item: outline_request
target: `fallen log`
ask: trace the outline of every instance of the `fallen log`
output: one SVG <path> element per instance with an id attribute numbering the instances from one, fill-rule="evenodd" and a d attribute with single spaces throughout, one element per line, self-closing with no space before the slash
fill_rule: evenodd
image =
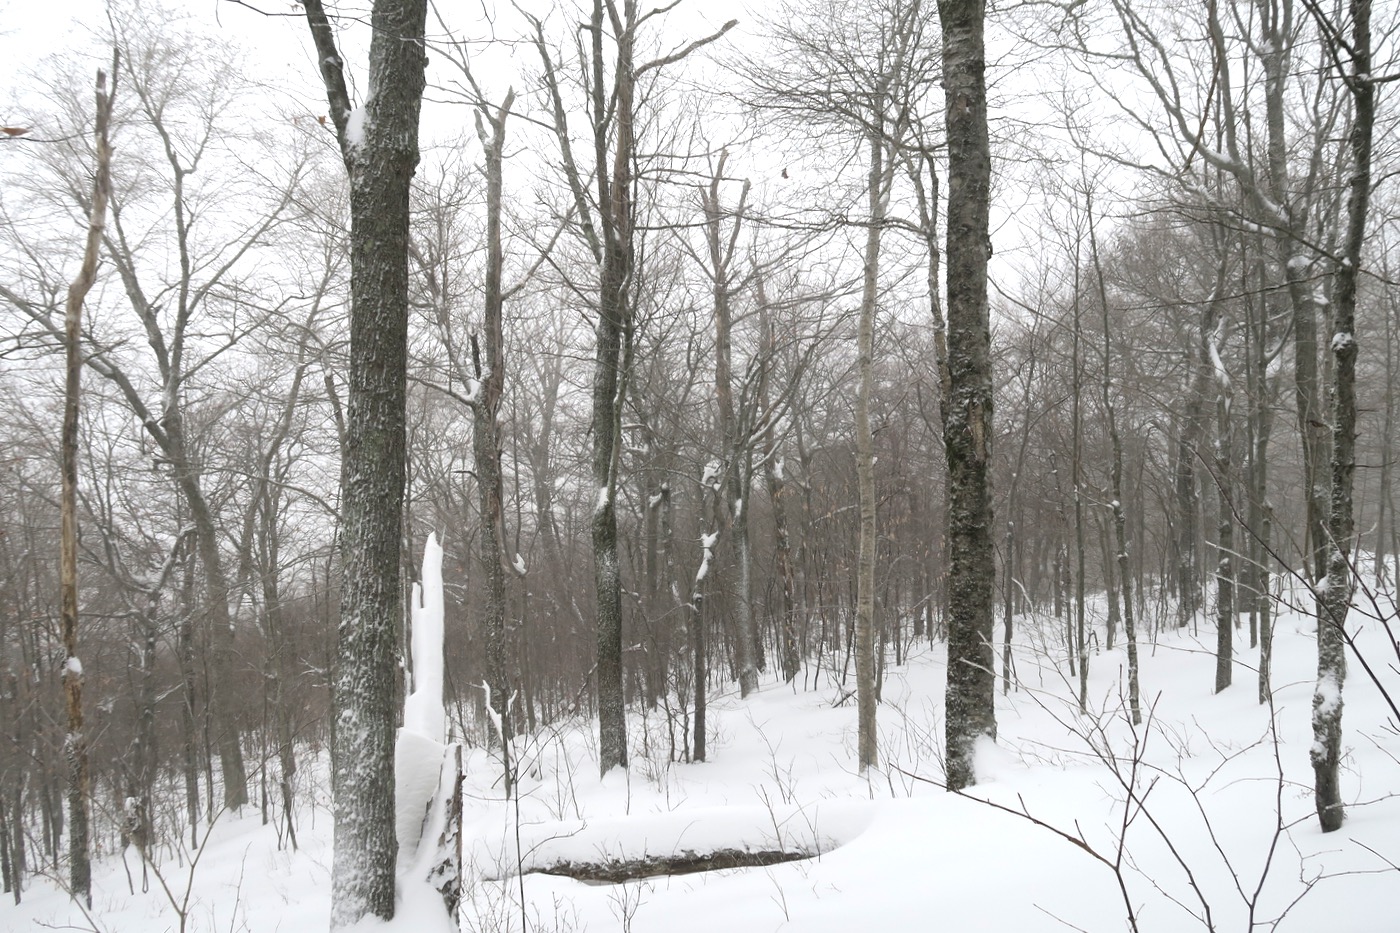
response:
<path id="1" fill-rule="evenodd" d="M 651 856 L 627 860 L 583 861 L 562 861 L 526 869 L 526 873 L 537 873 L 570 878 L 590 883 L 613 884 L 653 877 L 676 875 L 740 868 L 763 867 L 812 858 L 814 853 L 804 851 L 722 849 L 709 852 L 682 851 L 665 856 Z"/>

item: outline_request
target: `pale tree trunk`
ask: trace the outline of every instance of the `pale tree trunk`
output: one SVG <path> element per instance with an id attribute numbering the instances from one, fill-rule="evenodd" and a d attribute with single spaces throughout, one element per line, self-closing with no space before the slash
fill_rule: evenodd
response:
<path id="1" fill-rule="evenodd" d="M 777 454 L 775 420 L 770 418 L 763 433 L 763 459 L 766 488 L 773 514 L 775 563 L 780 586 L 779 625 L 780 662 L 785 682 L 792 683 L 799 672 L 801 657 L 796 628 L 797 622 L 795 603 L 796 586 L 791 543 L 786 513 L 785 496 L 788 487 L 784 469 L 784 462 Z M 765 359 L 759 403 L 766 411 L 769 407 L 768 388 L 768 372 L 775 364 L 776 337 L 771 319 L 763 279 L 759 276 L 756 284 L 759 306 L 760 326 L 765 344 Z"/>
<path id="2" fill-rule="evenodd" d="M 1314 740 L 1310 754 L 1315 776 L 1315 803 L 1323 832 L 1339 830 L 1344 818 L 1339 779 L 1344 682 L 1346 674 L 1346 620 L 1354 588 L 1349 552 L 1354 531 L 1353 496 L 1356 420 L 1355 370 L 1358 347 L 1355 331 L 1356 294 L 1366 230 L 1371 183 L 1371 165 L 1376 89 L 1371 73 L 1371 0 L 1351 0 L 1350 73 L 1345 76 L 1354 107 L 1348 141 L 1351 162 L 1345 218 L 1346 226 L 1342 259 L 1336 272 L 1335 328 L 1331 344 L 1333 359 L 1333 419 L 1330 511 L 1328 524 L 1327 585 L 1318 616 L 1318 676 L 1312 706 Z"/>
<path id="3" fill-rule="evenodd" d="M 368 915 L 390 920 L 394 916 L 396 864 L 394 754 L 398 707 L 398 654 L 401 642 L 401 537 L 404 500 L 410 183 L 418 161 L 418 133 L 426 63 L 423 43 L 426 0 L 374 0 L 367 100 L 352 112 L 341 59 L 322 0 L 307 0 L 305 7 L 326 88 L 330 111 L 351 184 L 351 284 L 350 365 L 346 420 L 348 440 L 342 466 L 343 574 L 337 656 L 332 690 L 335 845 L 332 868 L 332 929 L 348 928 Z"/>
<path id="4" fill-rule="evenodd" d="M 1262 260 L 1263 246 L 1261 242 L 1255 249 L 1254 259 L 1245 266 L 1260 284 L 1260 296 L 1246 299 L 1246 382 L 1250 405 L 1247 421 L 1247 523 L 1250 540 L 1248 570 L 1252 638 L 1256 639 L 1259 651 L 1258 672 L 1258 702 L 1267 703 L 1272 695 L 1272 613 L 1271 590 L 1272 508 L 1268 500 L 1268 450 L 1273 426 L 1273 403 L 1276 392 L 1276 379 L 1269 375 L 1269 365 L 1283 347 L 1282 341 L 1270 347 L 1269 318 L 1265 272 Z"/>
<path id="5" fill-rule="evenodd" d="M 1140 694 L 1135 607 L 1133 597 L 1133 576 L 1130 566 L 1126 516 L 1123 500 L 1123 447 L 1117 419 L 1117 405 L 1113 391 L 1111 368 L 1113 353 L 1107 289 L 1098 246 L 1091 194 L 1087 208 L 1092 257 L 1102 314 L 1104 366 L 1102 388 L 1104 406 L 1111 447 L 1111 505 L 1119 580 L 1122 598 L 1122 617 L 1128 665 L 1128 702 L 1133 725 L 1140 725 L 1142 721 Z"/>
<path id="6" fill-rule="evenodd" d="M 744 182 L 727 236 L 722 228 L 725 215 L 719 196 L 729 153 L 722 150 L 709 185 L 700 189 L 704 218 L 715 326 L 715 380 L 722 454 L 726 458 L 724 473 L 731 539 L 738 564 L 739 584 L 734 614 L 736 624 L 735 665 L 738 669 L 741 697 L 746 697 L 758 688 L 757 635 L 752 608 L 749 524 L 749 501 L 752 484 L 753 411 L 735 408 L 732 360 L 731 272 L 750 185 Z"/>
<path id="7" fill-rule="evenodd" d="M 992 542 L 991 449 L 993 436 L 990 343 L 987 292 L 987 264 L 989 257 L 990 163 L 985 86 L 984 3 L 980 0 L 940 0 L 946 133 L 950 171 L 947 216 L 947 292 L 949 405 L 943 417 L 950 486 L 949 531 L 950 557 L 946 710 L 947 786 L 957 792 L 976 781 L 973 754 L 978 737 L 996 737 L 993 635 L 995 564 Z"/>
<path id="8" fill-rule="evenodd" d="M 109 128 L 116 85 L 117 63 L 114 55 L 112 89 L 108 91 L 105 73 L 99 70 L 96 81 L 95 138 L 96 164 L 85 249 L 79 273 L 68 290 L 65 314 L 65 387 L 61 445 L 61 520 L 60 605 L 65 659 L 62 676 L 67 718 L 65 748 L 68 766 L 70 894 L 92 909 L 89 825 L 91 782 L 82 700 L 83 670 L 78 651 L 79 614 L 77 572 L 77 463 L 82 359 L 80 343 L 83 303 L 95 280 L 111 188 Z"/>
<path id="9" fill-rule="evenodd" d="M 863 287 L 858 330 L 858 389 L 855 410 L 856 455 L 859 495 L 859 536 L 855 625 L 858 722 L 858 764 L 862 773 L 878 763 L 876 722 L 877 702 L 874 600 L 876 553 L 876 509 L 873 438 L 869 415 L 873 380 L 874 321 L 877 302 L 881 232 L 885 216 L 887 180 L 883 88 L 875 105 L 876 127 L 869 138 L 868 193 L 869 215 L 863 265 Z"/>
<path id="10" fill-rule="evenodd" d="M 504 347 L 503 312 L 505 297 L 502 282 L 503 257 L 501 235 L 505 126 L 515 98 L 512 90 L 494 114 L 484 107 L 478 108 L 477 127 L 486 162 L 487 200 L 486 235 L 487 259 L 483 321 L 480 343 L 473 337 L 472 345 L 476 384 L 473 388 L 473 449 L 480 514 L 479 542 L 481 570 L 485 582 L 483 631 L 486 650 L 486 678 L 496 710 L 503 770 L 504 793 L 511 794 L 514 780 L 509 741 L 516 731 L 511 707 L 513 692 L 507 664 L 506 595 L 507 566 L 499 415 L 504 385 Z M 522 565 L 510 560 L 509 565 L 516 573 L 523 573 Z"/>

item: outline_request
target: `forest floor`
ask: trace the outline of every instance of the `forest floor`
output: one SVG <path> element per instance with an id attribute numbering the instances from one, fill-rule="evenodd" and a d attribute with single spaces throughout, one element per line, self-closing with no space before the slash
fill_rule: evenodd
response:
<path id="1" fill-rule="evenodd" d="M 465 930 L 763 933 L 773 932 L 1129 930 L 1128 908 L 1143 931 L 1264 930 L 1378 933 L 1400 929 L 1400 748 L 1379 691 L 1353 659 L 1345 691 L 1344 796 L 1351 805 L 1341 831 L 1322 835 L 1314 813 L 1308 755 L 1315 648 L 1312 619 L 1286 612 L 1276 624 L 1273 709 L 1257 702 L 1256 658 L 1247 629 L 1238 630 L 1234 686 L 1214 696 L 1214 630 L 1164 630 L 1140 641 L 1143 725 L 1132 727 L 1126 708 L 1123 643 L 1090 656 L 1088 713 L 1081 712 L 1055 620 L 1019 618 L 1016 689 L 998 697 L 998 740 L 979 749 L 979 784 L 963 797 L 941 790 L 943 647 L 916 646 L 906 664 L 886 666 L 879 717 L 881 766 L 862 775 L 855 768 L 855 708 L 839 673 L 809 671 L 794 687 L 771 681 L 747 701 L 728 691 L 711 699 L 708 762 L 669 763 L 682 726 L 659 711 L 630 711 L 632 765 L 599 778 L 589 723 L 545 731 L 518 742 L 519 800 L 504 801 L 498 781 L 499 761 L 481 748 L 468 751 L 464 787 Z M 106 857 L 94 867 L 94 909 L 86 915 L 52 881 L 34 879 L 20 905 L 0 903 L 0 930 L 69 929 L 112 931 L 301 931 L 326 929 L 329 914 L 330 814 L 324 786 L 298 814 L 297 852 L 255 813 L 221 818 L 198 853 L 160 851 L 161 870 L 143 889 L 136 855 Z M 654 858 L 694 858 L 716 851 L 807 853 L 810 859 L 599 884 L 540 872 L 564 862 L 635 864 Z M 449 929 L 440 901 L 424 886 L 408 885 L 394 923 L 363 927 L 418 933 Z M 1395 652 L 1379 625 L 1353 615 L 1361 649 L 1393 695 L 1400 693 Z"/>

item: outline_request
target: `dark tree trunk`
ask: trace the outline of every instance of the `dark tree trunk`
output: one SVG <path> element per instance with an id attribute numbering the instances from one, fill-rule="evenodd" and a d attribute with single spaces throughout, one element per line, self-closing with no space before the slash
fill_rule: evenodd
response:
<path id="1" fill-rule="evenodd" d="M 795 582 L 791 544 L 786 513 L 785 498 L 787 484 L 782 460 L 777 457 L 774 426 L 770 423 L 764 435 L 764 463 L 766 488 L 773 513 L 775 562 L 780 585 L 779 624 L 780 662 L 785 682 L 791 683 L 800 671 L 801 657 L 796 627 L 798 622 L 795 606 Z M 771 323 L 765 322 L 765 331 L 769 344 L 769 359 L 771 365 L 773 340 Z M 764 309 L 761 299 L 761 314 Z"/>
<path id="2" fill-rule="evenodd" d="M 1345 219 L 1346 226 L 1342 259 L 1336 271 L 1335 325 L 1331 345 L 1333 360 L 1333 415 L 1330 511 L 1328 520 L 1327 585 L 1318 616 L 1318 677 L 1312 707 L 1314 740 L 1310 754 L 1315 776 L 1315 802 L 1323 832 L 1339 830 L 1344 818 L 1339 779 L 1344 682 L 1346 675 L 1346 619 L 1355 586 L 1349 556 L 1354 529 L 1353 494 L 1356 424 L 1355 370 L 1358 347 L 1355 331 L 1355 312 L 1371 185 L 1371 164 L 1376 88 L 1371 73 L 1371 0 L 1351 0 L 1352 34 L 1350 72 L 1346 77 L 1354 109 L 1348 141 L 1351 163 Z"/>
<path id="3" fill-rule="evenodd" d="M 589 31 L 595 68 L 592 90 L 596 121 L 594 136 L 599 209 L 603 216 L 602 260 L 592 390 L 592 478 L 597 499 L 591 522 L 596 597 L 597 683 L 599 710 L 599 772 L 627 764 L 622 645 L 621 569 L 619 564 L 616 501 L 621 454 L 621 416 L 632 333 L 629 287 L 632 271 L 631 203 L 635 82 L 632 48 L 635 23 L 632 16 L 618 39 L 614 105 L 608 106 L 602 80 L 604 28 L 604 0 L 595 0 Z M 603 114 L 615 113 L 615 145 L 610 167 L 607 150 L 608 136 Z M 635 13 L 629 0 L 628 13 Z"/>
<path id="4" fill-rule="evenodd" d="M 949 472 L 950 505 L 948 519 L 950 548 L 947 692 L 946 703 L 947 786 L 956 792 L 975 782 L 973 752 L 978 737 L 995 737 L 993 625 L 995 571 L 991 487 L 992 398 L 987 282 L 989 253 L 990 164 L 985 86 L 984 7 L 982 0 L 940 0 L 938 5 L 942 25 L 946 131 L 950 169 L 947 217 L 947 290 L 949 405 L 944 415 L 944 436 Z"/>
<path id="5" fill-rule="evenodd" d="M 1216 572 L 1216 620 L 1217 636 L 1214 692 L 1219 693 L 1232 685 L 1233 661 L 1233 632 L 1237 616 L 1235 579 L 1236 553 L 1234 530 L 1234 458 L 1232 405 L 1233 393 L 1231 382 L 1224 368 L 1222 348 L 1225 321 L 1216 320 L 1209 350 L 1216 371 L 1217 385 L 1217 427 L 1215 469 L 1219 503 Z"/>
<path id="6" fill-rule="evenodd" d="M 1071 479 L 1073 490 L 1073 515 L 1075 544 L 1074 573 L 1074 612 L 1072 632 L 1073 638 L 1071 652 L 1077 664 L 1078 686 L 1078 702 L 1081 712 L 1087 711 L 1089 661 L 1087 653 L 1086 580 L 1086 534 L 1084 510 L 1083 451 L 1083 338 L 1079 256 L 1076 247 L 1073 299 L 1071 405 Z M 1070 672 L 1075 673 L 1075 665 L 1071 663 Z"/>
<path id="7" fill-rule="evenodd" d="M 1187 395 L 1178 426 L 1175 459 L 1175 515 L 1176 519 L 1174 549 L 1176 558 L 1175 579 L 1178 601 L 1177 627 L 1185 628 L 1200 608 L 1200 590 L 1198 572 L 1200 563 L 1197 547 L 1199 532 L 1200 495 L 1196 467 L 1200 441 L 1204 431 L 1204 400 L 1208 376 L 1201 363 L 1197 341 L 1192 341 L 1192 350 L 1186 354 L 1188 372 L 1186 389 Z"/>
<path id="8" fill-rule="evenodd" d="M 335 799 L 335 848 L 332 869 L 332 929 L 350 927 L 368 915 L 390 920 L 394 915 L 395 823 L 394 744 L 399 704 L 398 667 L 402 605 L 401 549 L 404 494 L 410 186 L 419 157 L 418 130 L 427 59 L 423 43 L 426 0 L 375 0 L 371 14 L 372 36 L 369 55 L 369 100 L 352 112 L 341 59 L 321 0 L 307 0 L 305 6 L 340 147 L 350 179 L 351 235 L 350 364 L 346 419 L 348 440 L 342 470 L 342 532 L 343 573 L 336 667 L 333 678 L 333 791 Z"/>

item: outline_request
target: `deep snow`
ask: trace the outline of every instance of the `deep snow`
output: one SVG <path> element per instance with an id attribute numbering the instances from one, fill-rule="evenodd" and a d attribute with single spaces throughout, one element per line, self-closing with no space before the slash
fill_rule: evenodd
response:
<path id="1" fill-rule="evenodd" d="M 1274 659 L 1276 732 L 1256 696 L 1252 649 L 1239 651 L 1233 688 L 1213 696 L 1213 633 L 1164 631 L 1158 645 L 1141 644 L 1145 723 L 1133 731 L 1124 714 L 1122 645 L 1091 658 L 1091 714 L 1079 714 L 1052 618 L 1019 618 L 1016 659 L 1022 689 L 998 698 L 999 739 L 979 749 L 979 783 L 968 798 L 950 795 L 924 779 L 939 781 L 943 664 L 942 646 L 916 647 L 908 665 L 886 667 L 880 718 L 882 767 L 862 776 L 855 771 L 855 709 L 830 673 L 808 673 L 794 688 L 771 681 L 745 702 L 729 691 L 711 698 L 709 763 L 667 764 L 668 728 L 665 712 L 630 709 L 632 767 L 597 778 L 595 738 L 588 722 L 558 726 L 516 742 L 522 795 L 518 803 L 501 800 L 497 762 L 481 747 L 466 751 L 464 841 L 469 891 L 460 916 L 464 931 L 542 930 L 847 933 L 851 930 L 1034 931 L 1127 929 L 1126 911 L 1113 870 L 1055 831 L 971 797 L 1027 813 L 1115 861 L 1128 780 L 1145 807 L 1131 809 L 1122 873 L 1141 929 L 1171 933 L 1200 929 L 1248 931 L 1253 899 L 1255 929 L 1311 932 L 1381 933 L 1400 929 L 1400 762 L 1378 693 L 1355 662 L 1345 688 L 1345 796 L 1353 805 L 1341 832 L 1324 837 L 1313 814 L 1308 758 L 1315 650 L 1311 619 L 1287 613 L 1278 620 Z M 0 904 L 0 929 L 179 930 L 178 904 L 189 884 L 188 930 L 325 930 L 329 914 L 330 818 L 323 784 L 298 815 L 300 852 L 279 851 L 277 833 L 252 814 L 220 818 L 196 863 L 163 849 L 161 869 L 171 896 L 154 880 L 144 894 L 134 852 L 126 857 L 138 893 L 131 895 L 121 859 L 111 855 L 94 866 L 94 912 L 86 918 L 51 881 L 33 880 L 22 905 Z M 527 871 L 566 859 L 607 860 L 713 848 L 803 848 L 815 857 L 782 865 L 591 885 Z M 400 915 L 392 924 L 365 923 L 363 928 L 430 933 L 449 928 L 436 895 L 424 885 L 405 884 Z M 1360 640 L 1376 668 L 1390 677 L 1384 635 L 1368 622 Z"/>

